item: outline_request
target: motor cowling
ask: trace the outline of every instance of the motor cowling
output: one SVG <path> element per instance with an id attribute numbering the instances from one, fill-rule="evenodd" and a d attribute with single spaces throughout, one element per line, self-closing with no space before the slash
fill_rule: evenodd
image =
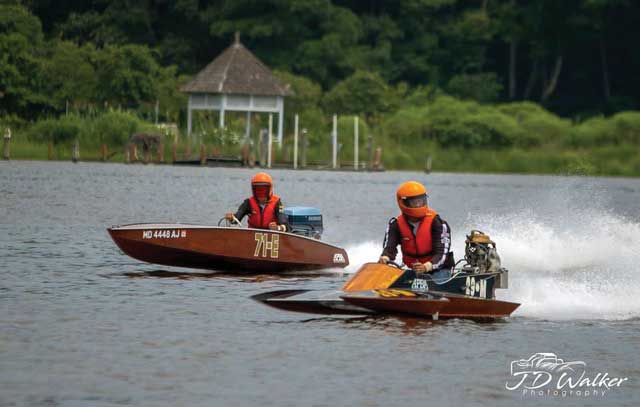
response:
<path id="1" fill-rule="evenodd" d="M 301 235 L 317 239 L 321 238 L 323 231 L 323 218 L 319 209 L 311 207 L 287 207 L 282 210 L 279 220 L 281 224 L 287 225 L 287 229 L 292 233 Z"/>

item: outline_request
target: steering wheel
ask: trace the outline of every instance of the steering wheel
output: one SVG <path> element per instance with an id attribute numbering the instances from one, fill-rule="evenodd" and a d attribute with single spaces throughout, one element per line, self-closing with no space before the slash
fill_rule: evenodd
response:
<path id="1" fill-rule="evenodd" d="M 241 226 L 241 222 L 234 216 L 232 221 L 229 220 L 225 217 L 224 217 L 219 220 L 217 225 L 220 226 L 224 220 L 225 224 L 225 227 L 239 227 Z"/>

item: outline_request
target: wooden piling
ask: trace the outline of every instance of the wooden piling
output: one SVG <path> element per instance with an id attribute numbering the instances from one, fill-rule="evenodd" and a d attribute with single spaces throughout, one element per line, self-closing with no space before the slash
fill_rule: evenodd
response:
<path id="1" fill-rule="evenodd" d="M 158 158 L 157 162 L 160 163 L 164 163 L 164 144 L 162 143 L 160 143 L 158 147 Z"/>
<path id="2" fill-rule="evenodd" d="M 53 160 L 53 143 L 50 141 L 49 140 L 47 147 L 47 154 L 48 160 Z"/>
<path id="3" fill-rule="evenodd" d="M 376 169 L 380 169 L 382 164 L 382 149 L 381 147 L 377 147 L 375 150 L 375 156 L 373 168 Z"/>
<path id="4" fill-rule="evenodd" d="M 175 141 L 172 146 L 172 164 L 176 162 L 177 160 L 177 144 Z"/>
<path id="5" fill-rule="evenodd" d="M 125 164 L 129 164 L 131 162 L 130 151 L 130 146 L 126 145 L 124 149 L 124 160 Z"/>
<path id="6" fill-rule="evenodd" d="M 203 167 L 204 166 L 207 164 L 206 147 L 204 143 L 202 145 L 201 143 L 200 156 L 200 163 Z"/>
<path id="7" fill-rule="evenodd" d="M 138 161 L 137 150 L 137 146 L 133 143 L 129 144 L 130 160 L 131 163 L 136 162 Z"/>
<path id="8" fill-rule="evenodd" d="M 367 164 L 369 169 L 373 167 L 373 137 L 370 133 L 368 136 L 367 148 L 367 152 L 368 162 Z"/>
<path id="9" fill-rule="evenodd" d="M 74 143 L 72 155 L 72 161 L 73 163 L 77 163 L 79 161 L 80 157 L 79 141 L 77 139 Z"/>
<path id="10" fill-rule="evenodd" d="M 3 159 L 6 160 L 10 160 L 10 148 L 11 136 L 11 132 L 10 128 L 7 128 L 3 137 Z"/>
<path id="11" fill-rule="evenodd" d="M 103 143 L 101 146 L 101 158 L 102 162 L 106 162 L 107 160 L 107 148 L 106 144 Z"/>

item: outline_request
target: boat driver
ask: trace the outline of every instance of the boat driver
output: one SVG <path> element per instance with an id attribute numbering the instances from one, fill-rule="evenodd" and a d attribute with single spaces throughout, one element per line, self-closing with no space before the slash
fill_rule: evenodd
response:
<path id="1" fill-rule="evenodd" d="M 410 181 L 402 184 L 397 191 L 397 203 L 402 213 L 397 217 L 391 218 L 388 224 L 384 240 L 383 251 L 378 262 L 384 264 L 395 259 L 397 254 L 397 245 L 401 246 L 403 264 L 411 268 L 418 274 L 429 273 L 434 280 L 447 279 L 451 274 L 450 269 L 453 265 L 453 257 L 450 252 L 451 235 L 449 226 L 446 221 L 442 220 L 436 212 L 428 206 L 428 196 L 426 188 L 421 183 Z"/>
<path id="2" fill-rule="evenodd" d="M 283 205 L 279 197 L 273 193 L 273 179 L 266 173 L 262 172 L 255 175 L 251 180 L 252 196 L 244 201 L 239 207 L 236 213 L 226 213 L 225 218 L 230 221 L 233 221 L 234 217 L 240 221 L 248 214 L 248 224 L 249 228 L 268 229 L 282 231 L 287 231 L 286 225 L 278 223 L 280 213 L 283 209 Z"/>

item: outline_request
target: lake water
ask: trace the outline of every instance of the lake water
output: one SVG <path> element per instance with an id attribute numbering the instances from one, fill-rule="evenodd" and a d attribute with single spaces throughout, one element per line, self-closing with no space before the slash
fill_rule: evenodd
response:
<path id="1" fill-rule="evenodd" d="M 352 264 L 343 272 L 328 272 L 322 276 L 202 276 L 196 271 L 143 264 L 122 254 L 105 232 L 110 225 L 143 222 L 176 222 L 214 224 L 249 195 L 252 170 L 104 164 L 31 162 L 0 162 L 0 406 L 276 406 L 505 405 L 640 405 L 640 180 L 600 178 L 410 173 L 357 173 L 274 170 L 275 187 L 285 204 L 318 206 L 326 217 L 323 240 L 346 247 Z M 464 235 L 475 227 L 488 233 L 496 242 L 504 265 L 510 269 L 510 290 L 500 291 L 497 297 L 522 303 L 512 318 L 492 324 L 460 320 L 436 321 L 397 317 L 326 317 L 280 311 L 250 300 L 250 295 L 283 288 L 337 289 L 362 262 L 377 260 L 388 218 L 396 215 L 395 188 L 409 178 L 426 183 L 431 204 L 452 227 L 455 253 L 463 253 Z M 527 359 L 536 352 L 554 353 L 566 361 L 584 361 L 588 377 L 601 373 L 629 379 L 603 394 L 525 394 L 505 387 L 518 381 L 511 373 L 511 361 Z"/>

